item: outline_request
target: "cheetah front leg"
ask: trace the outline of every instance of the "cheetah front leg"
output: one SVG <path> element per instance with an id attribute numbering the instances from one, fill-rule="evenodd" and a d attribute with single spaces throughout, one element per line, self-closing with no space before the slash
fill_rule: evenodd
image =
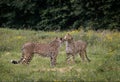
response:
<path id="1" fill-rule="evenodd" d="M 54 67 L 56 64 L 56 57 L 58 56 L 52 56 L 50 57 L 51 61 L 51 67 Z"/>
<path id="2" fill-rule="evenodd" d="M 67 63 L 67 64 L 74 63 L 75 63 L 75 55 L 70 53 L 66 53 L 67 55 L 66 59 Z M 72 57 L 73 60 L 71 60 L 71 55 Z"/>
<path id="3" fill-rule="evenodd" d="M 70 54 L 68 53 L 66 53 L 67 57 L 66 55 L 66 60 L 67 64 L 70 64 Z"/>
<path id="4" fill-rule="evenodd" d="M 72 54 L 73 62 L 74 64 L 75 62 L 75 54 Z"/>

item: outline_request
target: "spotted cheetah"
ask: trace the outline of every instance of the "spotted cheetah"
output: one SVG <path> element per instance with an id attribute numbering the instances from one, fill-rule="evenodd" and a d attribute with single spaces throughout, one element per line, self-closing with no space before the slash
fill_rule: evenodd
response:
<path id="1" fill-rule="evenodd" d="M 41 56 L 46 57 L 50 57 L 51 65 L 51 66 L 55 66 L 56 64 L 56 60 L 59 50 L 59 48 L 62 42 L 62 38 L 57 38 L 57 36 L 54 40 L 47 44 L 39 43 L 35 43 L 29 42 L 24 44 L 22 48 L 22 56 L 20 60 L 18 61 L 12 60 L 10 61 L 14 64 L 19 64 L 20 63 L 25 64 L 29 64 L 32 59 L 34 55 L 35 54 L 39 54 Z"/>
<path id="2" fill-rule="evenodd" d="M 64 36 L 64 41 L 66 41 L 66 50 L 67 58 L 66 59 L 68 64 L 69 62 L 70 56 L 72 55 L 74 61 L 75 57 L 75 56 L 78 52 L 83 61 L 85 60 L 85 57 L 90 63 L 90 60 L 87 56 L 86 50 L 87 46 L 87 43 L 81 40 L 75 41 L 74 40 L 72 36 L 68 33 Z"/>

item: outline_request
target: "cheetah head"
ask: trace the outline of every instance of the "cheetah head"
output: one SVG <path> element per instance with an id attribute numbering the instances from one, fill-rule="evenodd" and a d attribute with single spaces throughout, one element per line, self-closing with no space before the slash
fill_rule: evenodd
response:
<path id="1" fill-rule="evenodd" d="M 64 37 L 64 41 L 66 41 L 73 40 L 73 38 L 68 32 Z"/>
<path id="2" fill-rule="evenodd" d="M 58 41 L 61 45 L 64 41 L 63 38 L 59 38 L 57 37 L 56 36 L 55 41 Z"/>

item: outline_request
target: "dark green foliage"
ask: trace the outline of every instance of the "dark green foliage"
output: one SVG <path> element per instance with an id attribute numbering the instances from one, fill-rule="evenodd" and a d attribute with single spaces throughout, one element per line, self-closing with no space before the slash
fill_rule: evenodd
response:
<path id="1" fill-rule="evenodd" d="M 93 30 L 102 29 L 115 29 L 120 30 L 120 10 L 119 5 L 120 7 L 120 1 L 118 0 L 11 0 L 0 0 L 0 26 L 3 27 L 17 28 L 17 29 L 21 28 L 22 30 L 23 28 L 27 29 L 44 30 L 58 30 L 73 29 L 77 29 L 81 27 L 79 26 L 83 26 L 86 29 L 95 29 Z"/>

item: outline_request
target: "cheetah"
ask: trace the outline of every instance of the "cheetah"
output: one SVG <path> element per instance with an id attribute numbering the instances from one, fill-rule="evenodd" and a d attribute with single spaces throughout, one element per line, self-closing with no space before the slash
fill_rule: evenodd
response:
<path id="1" fill-rule="evenodd" d="M 68 64 L 69 62 L 70 56 L 72 56 L 74 62 L 75 56 L 77 53 L 78 53 L 82 59 L 83 62 L 85 59 L 86 58 L 90 63 L 90 60 L 87 56 L 86 50 L 87 46 L 87 43 L 81 40 L 75 41 L 74 40 L 72 36 L 68 33 L 64 36 L 64 41 L 66 41 L 66 56 L 67 54 L 66 60 Z"/>
<path id="2" fill-rule="evenodd" d="M 51 62 L 51 66 L 55 66 L 56 64 L 56 59 L 59 52 L 59 49 L 62 42 L 62 38 L 60 38 L 56 37 L 54 40 L 47 44 L 39 43 L 35 43 L 29 42 L 24 44 L 22 48 L 22 56 L 20 60 L 18 61 L 12 60 L 10 61 L 14 64 L 19 64 L 20 63 L 25 64 L 29 64 L 32 59 L 35 53 L 36 54 L 37 54 L 44 57 L 49 57 Z"/>

